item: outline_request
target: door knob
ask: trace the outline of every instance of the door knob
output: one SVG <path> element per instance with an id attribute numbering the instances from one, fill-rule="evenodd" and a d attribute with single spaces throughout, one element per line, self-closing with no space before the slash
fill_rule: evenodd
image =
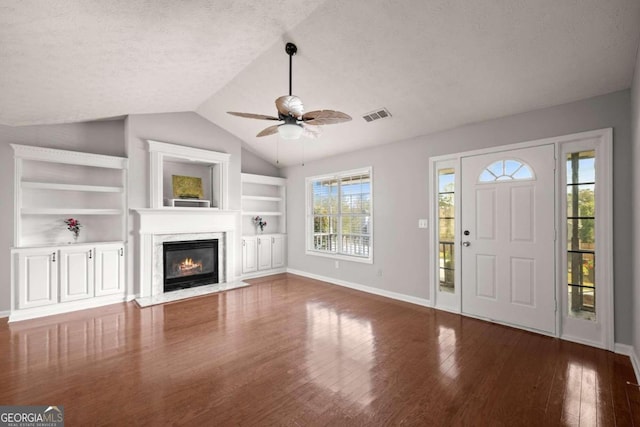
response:
<path id="1" fill-rule="evenodd" d="M 470 242 L 469 241 L 466 241 L 462 242 L 462 244 L 464 247 L 468 247 L 470 246 Z"/>

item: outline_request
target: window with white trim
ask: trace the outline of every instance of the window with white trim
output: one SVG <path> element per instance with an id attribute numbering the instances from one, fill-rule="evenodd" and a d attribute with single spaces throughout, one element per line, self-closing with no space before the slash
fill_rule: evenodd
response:
<path id="1" fill-rule="evenodd" d="M 329 175 L 307 178 L 307 253 L 315 255 L 328 256 L 363 262 L 372 262 L 372 247 L 373 241 L 372 218 L 372 168 L 368 168 L 342 172 Z"/>

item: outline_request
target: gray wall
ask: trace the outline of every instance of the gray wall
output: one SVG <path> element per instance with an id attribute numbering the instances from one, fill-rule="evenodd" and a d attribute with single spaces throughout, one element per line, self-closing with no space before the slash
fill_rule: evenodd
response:
<path id="1" fill-rule="evenodd" d="M 149 208 L 149 159 L 148 148 L 146 140 L 152 140 L 231 154 L 229 169 L 229 209 L 240 210 L 241 204 L 240 192 L 241 184 L 240 180 L 241 160 L 241 141 L 224 130 L 193 112 L 135 115 L 128 116 L 126 123 L 126 149 L 129 159 L 129 208 Z M 137 268 L 136 250 L 138 242 L 137 236 L 132 233 L 135 218 L 130 214 L 129 223 L 129 265 L 135 267 L 128 269 L 128 274 L 129 293 L 139 293 L 135 272 Z M 236 244 L 237 251 L 236 256 L 236 274 L 240 274 L 241 246 L 241 238 L 238 232 Z"/>
<path id="2" fill-rule="evenodd" d="M 246 173 L 278 177 L 280 176 L 280 169 L 248 150 L 243 148 L 242 151 L 242 156 L 241 169 L 242 173 Z"/>
<path id="3" fill-rule="evenodd" d="M 434 156 L 532 140 L 609 127 L 614 128 L 614 226 L 615 316 L 616 342 L 632 343 L 632 238 L 629 232 L 632 225 L 632 211 L 628 201 L 632 193 L 630 173 L 632 166 L 630 126 L 630 92 L 626 90 L 585 100 L 465 126 L 447 131 L 337 156 L 284 169 L 282 175 L 288 178 L 288 266 L 294 269 L 417 297 L 430 299 L 428 267 L 428 230 L 417 228 L 418 218 L 428 218 L 428 159 Z M 340 269 L 335 269 L 333 259 L 305 255 L 305 177 L 361 167 L 373 165 L 374 193 L 374 265 L 340 261 Z"/>
<path id="4" fill-rule="evenodd" d="M 640 247 L 640 172 L 637 168 L 640 163 L 640 54 L 637 56 L 633 81 L 631 92 L 631 122 L 633 153 L 633 163 L 636 167 L 632 169 L 633 174 L 634 190 L 633 201 L 632 205 L 634 238 L 633 245 L 634 287 L 633 300 L 633 344 L 636 356 L 640 358 Z"/>
<path id="5" fill-rule="evenodd" d="M 13 192 L 14 174 L 14 166 L 13 153 L 10 143 L 85 152 L 99 154 L 121 156 L 125 156 L 124 131 L 124 120 L 119 120 L 80 123 L 57 125 L 47 125 L 18 127 L 0 126 L 0 182 L 4 183 L 0 187 L 0 247 L 2 255 L 0 257 L 0 311 L 8 311 L 10 307 L 10 249 L 13 245 L 13 230 L 14 196 Z"/>

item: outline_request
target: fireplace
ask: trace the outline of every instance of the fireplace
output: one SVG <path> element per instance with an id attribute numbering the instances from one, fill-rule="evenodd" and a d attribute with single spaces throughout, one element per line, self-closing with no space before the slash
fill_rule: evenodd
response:
<path id="1" fill-rule="evenodd" d="M 163 242 L 163 250 L 164 292 L 218 283 L 219 282 L 218 271 L 218 239 L 212 239 L 208 240 L 174 241 Z"/>

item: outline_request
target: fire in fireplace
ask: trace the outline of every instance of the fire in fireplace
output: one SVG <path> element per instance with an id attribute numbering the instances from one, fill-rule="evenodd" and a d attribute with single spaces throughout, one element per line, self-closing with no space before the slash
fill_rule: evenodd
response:
<path id="1" fill-rule="evenodd" d="M 218 283 L 218 239 L 212 239 L 210 240 L 202 240 L 171 242 L 163 242 L 164 276 L 164 292 L 193 287 Z"/>

